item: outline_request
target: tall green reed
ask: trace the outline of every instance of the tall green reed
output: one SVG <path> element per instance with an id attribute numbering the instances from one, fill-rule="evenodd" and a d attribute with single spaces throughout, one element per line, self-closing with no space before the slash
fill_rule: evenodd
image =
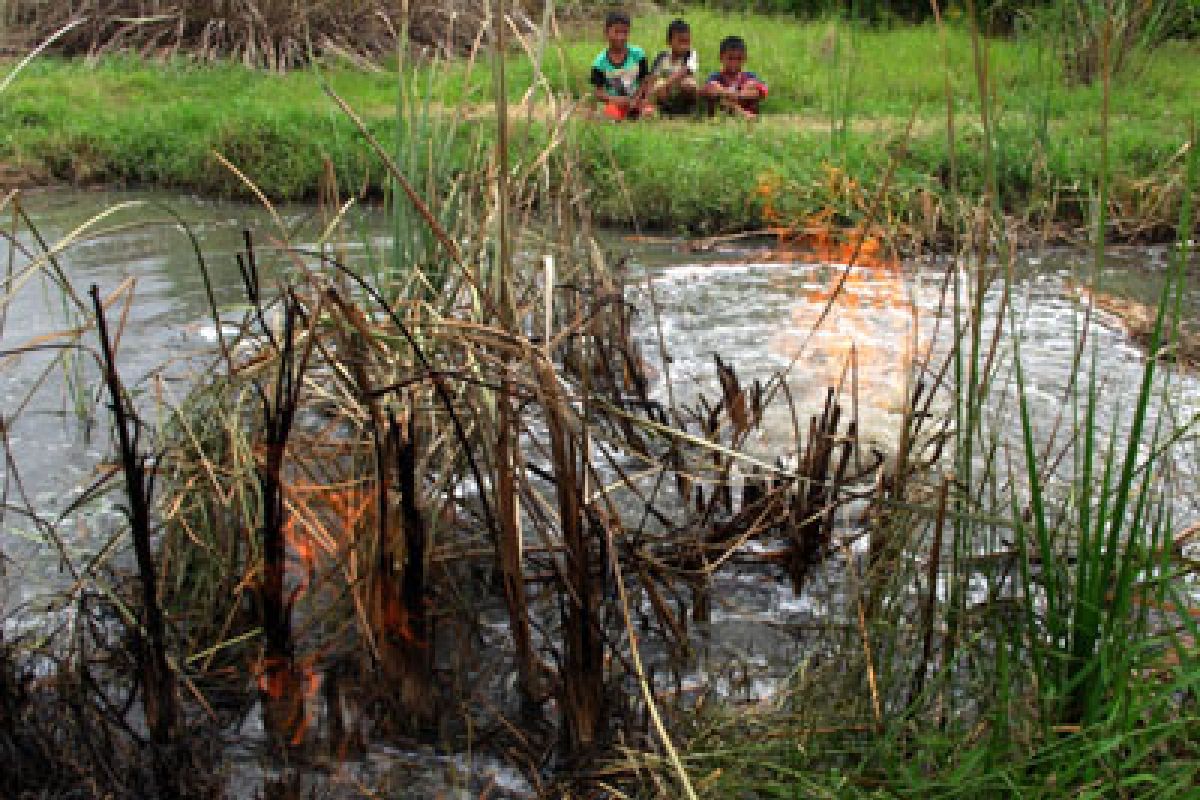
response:
<path id="1" fill-rule="evenodd" d="M 1179 324 L 1187 243 L 1192 227 L 1192 194 L 1184 190 L 1175 259 L 1161 291 L 1140 384 L 1130 412 L 1132 417 L 1123 450 L 1117 445 L 1118 428 L 1103 432 L 1097 421 L 1101 397 L 1097 346 L 1093 339 L 1088 379 L 1074 412 L 1076 422 L 1071 441 L 1075 452 L 1071 498 L 1074 514 L 1064 517 L 1045 502 L 1045 461 L 1037 455 L 1018 336 L 1014 336 L 1014 358 L 1030 509 L 1024 514 L 1016 507 L 1029 643 L 1047 720 L 1093 725 L 1125 699 L 1134 668 L 1145 655 L 1143 647 L 1129 645 L 1151 633 L 1148 611 L 1151 595 L 1160 596 L 1160 583 L 1173 578 L 1169 561 L 1172 511 L 1162 482 L 1171 450 L 1162 444 L 1179 433 L 1163 429 L 1165 413 L 1150 422 L 1153 405 L 1167 403 L 1166 388 L 1157 394 L 1155 383 L 1160 348 L 1169 343 Z M 1096 196 L 1093 285 L 1097 287 L 1104 272 L 1108 213 L 1108 141 L 1110 84 L 1115 64 L 1110 60 L 1111 26 L 1101 34 L 1100 64 L 1103 95 L 1100 126 L 1101 171 Z M 1193 140 L 1184 185 L 1194 187 L 1196 164 Z M 1031 550 L 1037 553 L 1038 569 L 1033 570 Z"/>
<path id="2" fill-rule="evenodd" d="M 858 23 L 852 18 L 846 19 L 839 16 L 832 16 L 824 47 L 828 53 L 828 110 L 830 153 L 836 158 L 845 159 L 853 116 L 855 95 L 854 74 L 858 66 L 856 32 Z"/>
<path id="3" fill-rule="evenodd" d="M 454 238 L 460 241 L 478 237 L 479 232 L 463 229 L 472 216 L 467 205 L 480 202 L 480 197 L 470 195 L 472 184 L 463 178 L 476 173 L 486 163 L 480 126 L 472 126 L 467 123 L 465 103 L 452 110 L 438 104 L 435 82 L 446 62 L 438 57 L 426 69 L 406 58 L 408 26 L 401 31 L 399 53 L 396 116 L 395 164 L 402 175 L 408 176 L 421 196 L 427 198 L 432 214 L 444 230 L 454 232 Z M 413 289 L 429 298 L 440 296 L 446 279 L 439 254 L 443 245 L 424 217 L 404 196 L 394 178 L 391 185 L 389 206 L 393 224 L 393 236 L 388 260 L 395 280 L 404 274 L 420 283 Z M 475 64 L 481 41 L 478 37 L 467 59 L 467 81 Z"/>

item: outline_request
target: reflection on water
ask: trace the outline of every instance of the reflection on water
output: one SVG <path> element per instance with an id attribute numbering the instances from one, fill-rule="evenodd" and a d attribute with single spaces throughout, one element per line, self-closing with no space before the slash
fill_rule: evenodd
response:
<path id="1" fill-rule="evenodd" d="M 804 420 L 823 404 L 827 387 L 837 386 L 860 407 L 863 434 L 884 441 L 895 434 L 895 418 L 903 411 L 907 379 L 914 355 L 926 346 L 927 330 L 918 331 L 914 308 L 936 306 L 937 295 L 913 268 L 883 263 L 850 267 L 826 263 L 796 263 L 775 252 L 753 263 L 662 266 L 651 271 L 656 302 L 661 306 L 664 336 L 673 361 L 670 367 L 676 396 L 688 396 L 716 383 L 715 353 L 734 366 L 745 383 L 769 380 L 777 371 L 788 370 L 788 386 Z M 788 441 L 791 420 L 768 420 L 767 430 Z M 646 353 L 655 353 L 658 348 L 654 330 L 646 330 L 642 343 Z"/>

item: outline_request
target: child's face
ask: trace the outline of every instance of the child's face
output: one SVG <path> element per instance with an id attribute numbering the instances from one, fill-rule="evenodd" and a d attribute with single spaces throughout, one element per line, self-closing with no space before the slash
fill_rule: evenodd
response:
<path id="1" fill-rule="evenodd" d="M 691 49 L 691 33 L 686 31 L 673 33 L 669 40 L 669 46 L 673 56 L 680 57 L 689 53 Z"/>
<path id="2" fill-rule="evenodd" d="M 605 31 L 607 42 L 610 48 L 615 49 L 619 51 L 625 49 L 629 38 L 629 25 L 622 23 L 615 23 L 607 27 Z"/>
<path id="3" fill-rule="evenodd" d="M 731 74 L 740 73 L 746 61 L 747 55 L 745 49 L 731 49 L 719 54 L 719 58 L 724 72 Z"/>

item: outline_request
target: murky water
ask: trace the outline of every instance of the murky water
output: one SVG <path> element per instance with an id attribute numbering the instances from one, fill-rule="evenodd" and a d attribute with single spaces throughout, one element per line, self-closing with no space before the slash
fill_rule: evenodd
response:
<path id="1" fill-rule="evenodd" d="M 0 350 L 23 350 L 0 361 L 0 412 L 16 463 L 4 465 L 4 492 L 14 506 L 28 502 L 39 510 L 40 524 L 7 515 L 0 547 L 20 565 L 18 578 L 4 583 L 19 594 L 6 604 L 28 600 L 41 586 L 58 586 L 61 564 L 47 552 L 46 538 L 52 534 L 71 556 L 81 557 L 94 549 L 117 523 L 116 510 L 104 499 L 76 512 L 71 505 L 103 472 L 102 458 L 109 454 L 107 420 L 97 364 L 98 342 L 93 332 L 83 337 L 72 350 L 57 349 L 79 318 L 74 302 L 44 274 L 51 270 L 41 241 L 52 247 L 70 237 L 73 243 L 54 254 L 53 265 L 64 274 L 76 299 L 90 310 L 89 288 L 94 284 L 106 302 L 110 328 L 118 338 L 117 358 L 122 377 L 136 397 L 173 402 L 185 396 L 190 377 L 206 367 L 215 346 L 215 328 L 208 296 L 209 287 L 218 306 L 238 317 L 246 295 L 235 255 L 244 250 L 244 231 L 250 231 L 259 254 L 258 273 L 265 293 L 270 294 L 290 261 L 270 254 L 284 224 L 291 242 L 308 247 L 324 228 L 313 207 L 280 207 L 278 220 L 260 207 L 150 194 L 54 191 L 29 195 L 23 202 L 34 226 L 20 224 L 8 269 L 19 289 L 0 318 Z M 365 208 L 347 220 L 371 242 L 370 233 L 385 229 L 380 212 Z M 363 261 L 368 245 L 359 244 L 353 256 Z M 207 284 L 196 253 L 198 248 L 210 278 Z M 42 264 L 37 274 L 26 275 L 29 264 Z"/>
<path id="2" fill-rule="evenodd" d="M 801 422 L 819 409 L 829 385 L 842 386 L 844 404 L 858 413 L 864 437 L 885 453 L 893 448 L 914 362 L 941 363 L 954 340 L 953 291 L 941 263 L 908 264 L 900 269 L 854 268 L 786 261 L 766 251 L 744 249 L 712 252 L 701 258 L 664 246 L 630 246 L 614 235 L 608 243 L 634 253 L 632 297 L 642 309 L 637 337 L 658 374 L 656 395 L 688 402 L 717 386 L 717 355 L 736 368 L 744 386 L 788 368 L 787 384 Z M 58 192 L 31 196 L 25 201 L 42 238 L 53 243 L 93 216 L 122 202 L 146 203 L 114 214 L 99 224 L 115 230 L 101 236 L 86 235 L 57 258 L 75 293 L 82 299 L 93 282 L 104 296 L 121 289 L 107 313 L 121 329 L 120 363 L 125 379 L 158 398 L 179 398 L 212 349 L 214 328 L 192 240 L 163 206 L 170 206 L 196 237 L 210 271 L 217 304 L 234 309 L 245 297 L 235 259 L 247 227 L 261 243 L 269 240 L 277 223 L 258 207 L 152 196 Z M 98 372 L 90 353 L 36 350 L 0 360 L 0 410 L 15 463 L 5 464 L 3 487 L 10 508 L 2 518 L 0 549 L 10 557 L 0 608 L 28 603 L 63 581 L 59 542 L 70 559 L 84 559 L 120 527 L 119 511 L 106 499 L 73 510 L 73 504 L 100 475 L 108 441 L 91 414 L 98 396 Z M 1100 428 L 1122 437 L 1145 358 L 1115 318 L 1100 311 L 1083 356 L 1074 352 L 1085 311 L 1070 283 L 1075 271 L 1068 255 L 1031 259 L 1016 278 L 1013 308 L 1035 427 L 1043 445 L 1079 387 L 1072 383 L 1078 361 L 1086 372 L 1094 361 L 1103 399 Z M 698 663 L 686 681 L 722 680 L 725 693 L 755 699 L 769 693 L 800 653 L 801 628 L 822 616 L 818 591 L 797 598 L 776 573 L 761 572 L 726 575 Z M 42 344 L 76 324 L 60 293 L 36 278 L 27 282 L 4 312 L 0 351 Z M 496 765 L 463 763 L 421 754 L 375 753 L 360 766 L 365 772 L 398 771 L 407 764 L 443 789 L 453 786 L 478 794 L 483 774 L 520 794 L 519 781 Z M 1164 267 L 1163 250 L 1140 250 L 1112 263 L 1110 276 L 1115 285 L 1136 269 L 1135 294 L 1153 286 Z M 1168 401 L 1155 405 L 1165 421 L 1189 421 L 1200 407 L 1200 381 L 1184 373 L 1172 378 Z M 750 445 L 770 457 L 792 450 L 793 422 L 783 405 Z M 283 221 L 305 242 L 322 228 L 311 208 L 281 209 Z M 997 391 L 989 413 L 997 430 L 1012 429 L 1012 392 Z M 996 354 L 1001 385 L 1011 385 L 1013 346 L 1002 336 Z M 368 240 L 385 225 L 378 213 L 365 210 L 353 224 Z M 1178 464 L 1190 479 L 1200 459 L 1186 437 Z M 32 252 L 38 250 L 33 232 L 22 226 L 17 243 Z M 27 502 L 40 512 L 37 523 L 11 510 Z M 264 284 L 271 284 L 277 264 L 267 259 L 262 266 Z M 989 318 L 997 317 L 1001 293 L 988 296 Z M 11 274 L 20 275 L 28 260 L 16 255 Z M 844 283 L 842 294 L 825 317 L 835 287 Z M 723 668 L 733 661 L 743 666 L 736 679 Z M 660 330 L 670 362 L 658 358 Z M 457 785 L 444 777 L 467 774 Z M 370 258 L 368 245 L 357 257 Z"/>
<path id="3" fill-rule="evenodd" d="M 915 363 L 927 363 L 926 382 L 951 353 L 954 325 L 954 279 L 964 286 L 971 277 L 964 272 L 949 275 L 942 259 L 907 265 L 900 269 L 853 268 L 845 279 L 843 295 L 820 327 L 814 330 L 843 275 L 844 267 L 781 261 L 769 250 L 716 253 L 705 263 L 681 263 L 669 255 L 642 257 L 661 314 L 658 325 L 647 319 L 640 340 L 647 353 L 657 352 L 659 325 L 674 363 L 667 364 L 677 400 L 717 386 L 716 354 L 737 368 L 743 386 L 786 368 L 803 435 L 809 416 L 819 414 L 828 386 L 842 386 L 844 407 L 856 407 L 867 446 L 893 453 Z M 1014 280 L 1010 311 L 1001 307 L 1001 287 L 986 295 L 981 349 L 988 352 L 999 317 L 1005 321 L 995 350 L 996 383 L 986 408 L 986 427 L 1002 435 L 1001 461 L 1020 483 L 1024 459 L 1018 419 L 1011 330 L 1019 331 L 1026 395 L 1039 452 L 1055 453 L 1069 444 L 1074 401 L 1086 402 L 1087 376 L 1094 366 L 1098 385 L 1097 450 L 1126 441 L 1146 357 L 1116 316 L 1096 309 L 1082 353 L 1076 345 L 1088 314 L 1084 299 L 1074 286 L 1086 270 L 1075 253 L 1029 257 Z M 725 570 L 716 577 L 718 603 L 692 682 L 722 676 L 727 694 L 750 701 L 769 697 L 797 664 L 811 654 L 804 632 L 829 620 L 846 575 L 845 564 L 831 562 L 802 596 L 795 595 L 778 571 Z M 1192 372 L 1169 373 L 1160 368 L 1147 425 L 1161 424 L 1160 436 L 1194 424 L 1200 408 L 1200 382 Z M 1164 248 L 1128 251 L 1111 260 L 1105 280 L 1115 291 L 1143 303 L 1156 304 L 1166 268 Z M 773 409 L 756 444 L 766 454 L 793 451 L 793 421 L 785 406 Z M 1193 487 L 1200 473 L 1200 452 L 1194 430 L 1180 435 L 1174 465 L 1178 486 Z M 1200 516 L 1191 491 L 1176 497 L 1177 531 Z M 987 581 L 968 587 L 968 596 L 987 597 Z M 1069 479 L 1071 459 L 1059 461 L 1056 474 Z M 728 664 L 742 664 L 739 681 L 731 681 Z M 1050 483 L 1048 495 L 1062 494 L 1066 483 Z M 1184 306 L 1196 308 L 1198 294 L 1189 292 Z M 640 301 L 649 308 L 650 289 L 642 286 Z M 665 379 L 657 386 L 660 399 L 666 396 Z M 935 411 L 950 413 L 944 403 L 934 402 Z"/>
<path id="4" fill-rule="evenodd" d="M 886 451 L 894 448 L 915 362 L 927 365 L 920 376 L 930 384 L 955 343 L 955 281 L 962 296 L 971 277 L 963 269 L 949 275 L 943 259 L 930 259 L 893 269 L 855 267 L 846 275 L 841 295 L 831 310 L 827 305 L 845 270 L 840 266 L 785 262 L 768 250 L 719 252 L 712 263 L 670 263 L 670 258 L 648 259 L 664 337 L 674 363 L 669 366 L 677 398 L 717 385 L 715 353 L 738 369 L 743 385 L 786 368 L 801 421 L 819 410 L 828 386 L 841 386 L 844 406 L 857 407 L 863 435 Z M 1014 278 L 1010 306 L 1001 306 L 1003 291 L 999 283 L 985 298 L 980 350 L 985 356 L 992 347 L 998 318 L 1005 323 L 995 344 L 995 382 L 989 407 L 991 429 L 1017 431 L 1013 330 L 1019 331 L 1020 359 L 1036 438 L 1043 446 L 1071 428 L 1071 400 L 1085 400 L 1089 375 L 1094 366 L 1098 384 L 1098 428 L 1124 439 L 1145 366 L 1145 354 L 1115 315 L 1096 308 L 1082 352 L 1076 344 L 1088 320 L 1087 300 L 1075 286 L 1088 274 L 1087 256 L 1063 252 L 1026 258 Z M 1167 268 L 1165 247 L 1122 251 L 1110 259 L 1104 280 L 1108 291 L 1154 307 Z M 1165 365 L 1158 370 L 1154 409 L 1163 411 L 1163 433 L 1194 418 L 1200 407 L 1200 383 L 1191 371 L 1170 371 Z M 766 436 L 790 441 L 791 417 L 767 425 Z M 655 326 L 647 319 L 641 343 L 652 354 L 658 348 Z M 1190 289 L 1184 299 L 1185 315 L 1200 306 L 1200 293 Z M 639 288 L 641 304 L 648 306 L 649 289 Z"/>

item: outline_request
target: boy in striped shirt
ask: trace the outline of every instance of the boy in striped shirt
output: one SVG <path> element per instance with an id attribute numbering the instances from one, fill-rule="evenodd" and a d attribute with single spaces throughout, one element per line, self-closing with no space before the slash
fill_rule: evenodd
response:
<path id="1" fill-rule="evenodd" d="M 667 38 L 668 49 L 661 51 L 654 61 L 650 69 L 653 82 L 649 94 L 651 99 L 663 115 L 685 115 L 693 113 L 697 105 L 698 89 L 698 55 L 692 48 L 690 26 L 681 19 L 676 19 L 668 25 Z"/>

